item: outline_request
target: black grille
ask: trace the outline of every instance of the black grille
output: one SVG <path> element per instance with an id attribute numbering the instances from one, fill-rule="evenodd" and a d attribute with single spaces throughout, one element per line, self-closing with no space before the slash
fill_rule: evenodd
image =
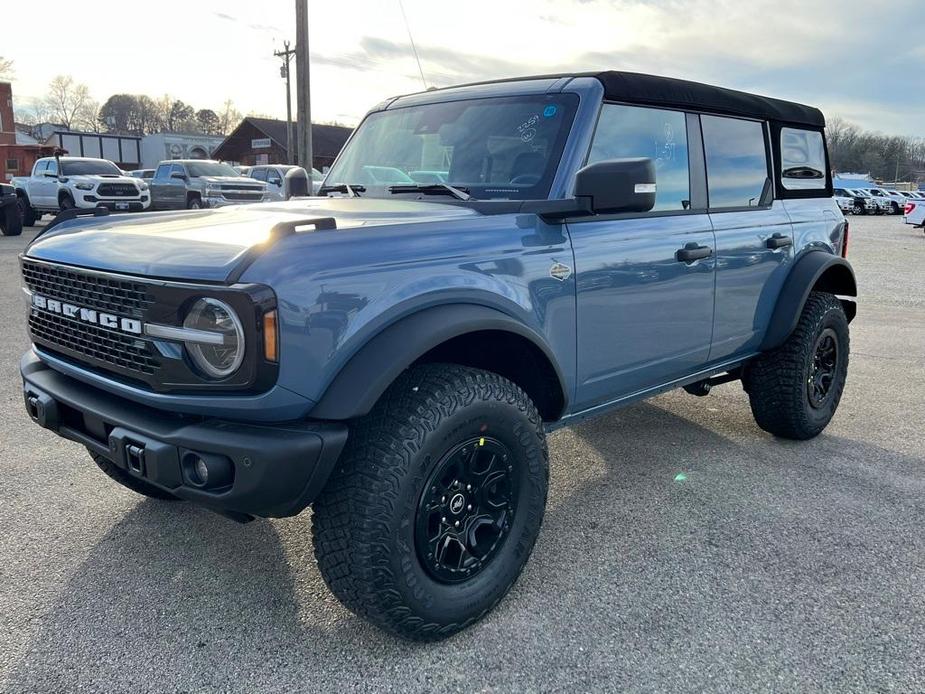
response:
<path id="1" fill-rule="evenodd" d="M 223 190 L 223 196 L 229 200 L 244 200 L 257 201 L 262 198 L 262 192 L 253 192 L 235 191 Z"/>
<path id="2" fill-rule="evenodd" d="M 98 186 L 97 193 L 99 196 L 118 197 L 137 197 L 139 194 L 139 190 L 134 184 L 128 183 L 102 183 Z"/>
<path id="3" fill-rule="evenodd" d="M 153 374 L 158 368 L 159 364 L 150 351 L 146 342 L 123 334 L 59 315 L 35 311 L 31 314 L 28 322 L 33 339 L 43 340 L 57 346 L 118 367 L 149 375 Z"/>
<path id="4" fill-rule="evenodd" d="M 128 317 L 140 318 L 154 302 L 143 283 L 77 271 L 61 266 L 51 266 L 24 260 L 22 266 L 23 279 L 30 290 L 47 298 L 53 298 L 79 305 Z"/>
<path id="5" fill-rule="evenodd" d="M 262 194 L 263 188 L 257 186 L 234 184 L 223 184 L 221 187 L 222 191 L 240 191 L 249 192 L 253 194 Z"/>

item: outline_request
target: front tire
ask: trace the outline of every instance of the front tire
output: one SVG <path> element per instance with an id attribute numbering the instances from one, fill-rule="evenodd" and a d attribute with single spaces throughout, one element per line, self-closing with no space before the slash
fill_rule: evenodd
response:
<path id="1" fill-rule="evenodd" d="M 202 209 L 203 206 L 200 198 L 195 196 L 191 196 L 187 202 L 187 209 L 195 210 Z"/>
<path id="2" fill-rule="evenodd" d="M 59 202 L 59 208 L 62 212 L 77 207 L 73 199 L 70 195 L 62 195 L 62 196 Z"/>
<path id="3" fill-rule="evenodd" d="M 7 205 L 0 209 L 0 230 L 3 236 L 20 236 L 23 226 L 18 203 L 14 205 Z"/>
<path id="4" fill-rule="evenodd" d="M 20 196 L 17 201 L 20 215 L 22 222 L 22 226 L 26 227 L 30 227 L 34 226 L 38 218 L 38 217 L 34 209 L 24 197 Z"/>
<path id="5" fill-rule="evenodd" d="M 355 424 L 334 476 L 314 506 L 313 535 L 315 554 L 322 576 L 336 597 L 351 611 L 387 631 L 412 640 L 434 640 L 448 636 L 478 621 L 500 601 L 517 579 L 536 541 L 544 512 L 548 485 L 548 454 L 542 421 L 533 403 L 520 388 L 497 374 L 454 365 L 435 364 L 416 367 L 402 374 L 369 413 Z"/>
<path id="6" fill-rule="evenodd" d="M 746 366 L 743 381 L 756 422 L 764 430 L 781 438 L 805 440 L 816 436 L 826 427 L 836 411 L 846 382 L 849 353 L 849 332 L 847 319 L 840 301 L 832 293 L 812 292 L 807 300 L 796 329 L 781 346 L 756 358 Z"/>
<path id="7" fill-rule="evenodd" d="M 119 484 L 141 495 L 155 499 L 169 501 L 179 501 L 179 498 L 143 480 L 133 476 L 104 457 L 88 450 L 93 460 L 104 473 Z"/>

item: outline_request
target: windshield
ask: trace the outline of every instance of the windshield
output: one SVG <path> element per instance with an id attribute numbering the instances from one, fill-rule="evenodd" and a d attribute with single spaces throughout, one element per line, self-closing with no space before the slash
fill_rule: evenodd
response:
<path id="1" fill-rule="evenodd" d="M 579 100 L 574 94 L 475 99 L 414 106 L 372 113 L 365 119 L 326 178 L 325 186 L 346 185 L 365 188 L 364 196 L 389 197 L 391 186 L 446 184 L 467 191 L 476 199 L 539 199 L 546 198 Z M 406 188 L 400 192 L 415 192 Z"/>
<path id="2" fill-rule="evenodd" d="M 73 161 L 61 160 L 61 175 L 65 176 L 86 175 L 114 175 L 119 176 L 123 174 L 113 163 L 105 160 L 77 160 Z"/>
<path id="3" fill-rule="evenodd" d="M 190 177 L 229 176 L 239 178 L 240 174 L 227 164 L 217 162 L 201 161 L 199 162 L 187 162 L 186 167 Z"/>

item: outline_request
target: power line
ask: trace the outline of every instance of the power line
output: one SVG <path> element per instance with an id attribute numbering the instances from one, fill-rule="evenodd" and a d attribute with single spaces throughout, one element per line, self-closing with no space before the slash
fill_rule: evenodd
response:
<path id="1" fill-rule="evenodd" d="M 404 8 L 402 0 L 398 0 L 399 6 L 408 35 L 413 54 L 417 64 L 424 89 L 428 89 L 428 87 L 423 71 L 420 60 L 413 38 Z"/>

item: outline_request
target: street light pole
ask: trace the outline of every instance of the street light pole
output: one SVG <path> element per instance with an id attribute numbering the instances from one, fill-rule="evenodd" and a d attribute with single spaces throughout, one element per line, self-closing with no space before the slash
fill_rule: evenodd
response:
<path id="1" fill-rule="evenodd" d="M 298 164 L 310 172 L 313 164 L 310 95 L 309 39 L 308 24 L 308 13 L 307 0 L 296 0 L 296 60 L 297 76 L 296 85 L 298 132 Z"/>
<path id="2" fill-rule="evenodd" d="M 283 64 L 281 67 L 281 76 L 285 78 L 286 82 L 287 136 L 286 163 L 293 164 L 293 128 L 291 108 L 290 63 L 292 57 L 297 52 L 290 48 L 290 43 L 288 40 L 284 42 L 284 51 L 275 51 L 274 55 L 283 59 Z"/>

